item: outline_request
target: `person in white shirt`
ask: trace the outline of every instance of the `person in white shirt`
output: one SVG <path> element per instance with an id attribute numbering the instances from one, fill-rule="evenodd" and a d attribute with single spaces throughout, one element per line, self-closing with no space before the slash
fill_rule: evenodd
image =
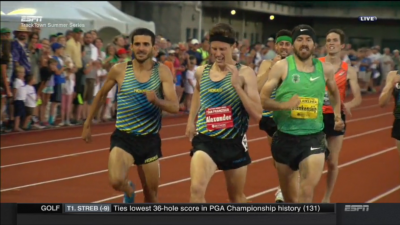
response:
<path id="1" fill-rule="evenodd" d="M 65 65 L 65 83 L 62 84 L 62 90 L 61 111 L 61 122 L 57 125 L 60 126 L 71 126 L 70 120 L 72 101 L 73 100 L 72 96 L 74 92 L 75 80 L 75 73 L 73 73 L 74 64 L 70 58 L 66 58 Z"/>
<path id="2" fill-rule="evenodd" d="M 184 81 L 184 90 L 186 94 L 185 103 L 187 111 L 188 110 L 190 109 L 193 95 L 195 87 L 196 87 L 196 82 L 195 73 L 197 66 L 195 66 L 196 64 L 196 59 L 194 56 L 190 56 L 189 58 L 190 62 L 188 69 L 186 72 L 186 78 Z"/>
<path id="3" fill-rule="evenodd" d="M 24 102 L 25 106 L 25 110 L 26 116 L 24 120 L 23 129 L 27 131 L 30 127 L 32 116 L 36 115 L 35 114 L 35 110 L 37 106 L 37 100 L 38 100 L 36 91 L 34 87 L 34 86 L 37 82 L 34 76 L 30 75 L 26 77 L 26 84 L 24 88 L 25 89 L 26 97 Z M 31 125 L 33 126 L 32 127 L 39 129 L 43 129 L 44 127 L 36 123 L 35 123 Z"/>
<path id="4" fill-rule="evenodd" d="M 17 66 L 16 69 L 16 74 L 17 76 L 13 83 L 13 93 L 14 99 L 13 103 L 14 107 L 14 131 L 15 131 L 19 132 L 24 130 L 20 129 L 21 119 L 25 118 L 26 114 L 25 110 L 25 106 L 24 102 L 26 98 L 26 93 L 24 80 L 25 74 L 25 68 L 21 66 Z"/>

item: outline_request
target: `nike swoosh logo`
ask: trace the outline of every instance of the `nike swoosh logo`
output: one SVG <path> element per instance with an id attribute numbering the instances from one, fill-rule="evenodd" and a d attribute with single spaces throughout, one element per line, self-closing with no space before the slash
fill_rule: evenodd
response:
<path id="1" fill-rule="evenodd" d="M 318 77 L 314 78 L 310 78 L 310 81 L 314 81 L 320 78 L 321 77 Z"/>
<path id="2" fill-rule="evenodd" d="M 300 29 L 301 32 L 306 31 L 308 30 L 306 29 Z"/>
<path id="3" fill-rule="evenodd" d="M 315 148 L 311 147 L 311 149 L 310 147 L 311 151 L 316 150 L 321 148 Z"/>

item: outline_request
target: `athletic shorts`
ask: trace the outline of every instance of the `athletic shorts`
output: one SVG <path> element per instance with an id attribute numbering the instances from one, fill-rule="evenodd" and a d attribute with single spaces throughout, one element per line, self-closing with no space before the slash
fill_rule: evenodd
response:
<path id="1" fill-rule="evenodd" d="M 54 86 L 54 91 L 50 97 L 50 102 L 57 103 L 61 103 L 62 95 L 62 84 L 57 84 L 55 85 Z"/>
<path id="2" fill-rule="evenodd" d="M 324 128 L 324 130 L 323 130 L 326 135 L 327 138 L 333 136 L 340 136 L 345 134 L 346 126 L 346 117 L 344 113 L 342 111 L 341 116 L 341 117 L 345 125 L 344 129 L 342 131 L 338 131 L 334 130 L 335 123 L 334 114 L 332 113 L 323 114 Z"/>
<path id="3" fill-rule="evenodd" d="M 273 135 L 277 130 L 277 126 L 275 122 L 272 117 L 262 117 L 262 118 L 259 123 L 259 129 L 265 131 L 268 135 L 270 137 L 274 136 Z"/>
<path id="4" fill-rule="evenodd" d="M 84 97 L 83 95 L 84 101 L 85 101 L 90 103 L 94 98 L 94 92 L 96 84 L 96 79 L 87 78 L 85 81 Z"/>
<path id="5" fill-rule="evenodd" d="M 116 129 L 111 136 L 111 141 L 110 152 L 114 147 L 118 147 L 131 154 L 134 159 L 134 165 L 141 165 L 150 163 L 162 158 L 161 143 L 161 139 L 159 134 L 139 135 L 130 134 L 120 130 Z"/>
<path id="6" fill-rule="evenodd" d="M 302 135 L 296 136 L 281 132 L 278 130 L 273 136 L 271 147 L 272 155 L 275 161 L 282 164 L 288 165 L 292 170 L 297 171 L 299 167 L 300 162 L 307 158 L 311 155 L 316 154 L 325 153 L 326 149 L 325 139 L 325 135 L 322 131 L 314 134 L 306 135 Z"/>
<path id="7" fill-rule="evenodd" d="M 175 86 L 183 87 L 182 86 L 183 84 L 182 79 L 182 75 L 177 75 L 176 77 L 176 81 Z"/>
<path id="8" fill-rule="evenodd" d="M 23 100 L 15 100 L 14 102 L 13 100 L 14 110 L 14 117 L 16 117 L 25 118 L 26 114 L 25 109 L 25 105 Z"/>
<path id="9" fill-rule="evenodd" d="M 395 119 L 393 124 L 392 133 L 392 138 L 393 138 L 400 141 L 400 119 Z"/>
<path id="10" fill-rule="evenodd" d="M 248 150 L 247 138 L 246 135 L 233 139 L 221 139 L 212 137 L 202 134 L 198 134 L 193 138 L 192 143 L 192 149 L 189 155 L 193 156 L 196 151 L 202 151 L 209 155 L 214 162 L 217 166 L 219 170 L 226 170 L 237 169 L 241 167 L 249 165 L 251 163 L 251 159 Z"/>

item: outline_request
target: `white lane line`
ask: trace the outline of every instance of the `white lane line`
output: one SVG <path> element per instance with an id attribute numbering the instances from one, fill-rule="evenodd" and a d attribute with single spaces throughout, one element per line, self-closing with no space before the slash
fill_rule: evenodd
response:
<path id="1" fill-rule="evenodd" d="M 400 185 L 396 187 L 375 197 L 367 201 L 366 203 L 373 203 L 379 200 L 380 199 L 385 197 L 399 190 L 400 190 Z"/>
<path id="2" fill-rule="evenodd" d="M 370 155 L 365 156 L 355 160 L 339 165 L 339 168 L 345 167 L 356 163 L 376 156 L 393 150 L 395 147 L 387 149 L 386 149 Z M 279 187 L 275 187 L 262 192 L 261 192 L 248 196 L 247 199 L 252 199 L 259 196 L 276 191 Z M 190 177 L 188 178 L 166 183 L 158 186 L 161 188 L 162 187 L 169 186 L 180 183 L 188 181 L 190 181 Z M 123 194 L 103 199 L 93 202 L 91 203 L 100 203 L 110 201 L 118 198 L 122 198 Z M 269 157 L 263 158 L 253 161 L 253 163 L 255 163 L 267 160 L 272 158 L 271 156 Z M 144 191 L 142 189 L 140 190 L 135 191 L 135 193 L 140 193 Z M 222 172 L 220 171 L 216 171 L 216 173 Z M 327 171 L 326 170 L 322 173 L 326 173 Z"/>
<path id="3" fill-rule="evenodd" d="M 81 139 L 81 137 L 73 137 L 69 138 L 66 138 L 50 140 L 46 141 L 36 142 L 27 143 L 25 144 L 13 145 L 1 147 L 2 151 L 4 149 L 9 149 L 13 148 L 30 146 L 35 145 L 46 144 L 60 142 L 74 140 Z M 163 128 L 173 127 L 182 126 L 186 125 L 188 123 L 181 123 L 177 124 L 172 124 L 163 126 Z M 353 111 L 371 108 L 377 107 L 379 105 L 370 105 L 372 106 L 368 106 L 356 108 L 351 111 Z M 102 136 L 109 135 L 113 132 L 109 132 L 105 133 L 93 134 L 92 137 L 97 137 Z M 377 117 L 377 115 L 375 115 L 373 118 Z M 364 117 L 367 118 L 369 117 Z M 257 125 L 252 125 L 255 126 Z"/>
<path id="4" fill-rule="evenodd" d="M 1 170 L 3 168 L 11 167 L 28 164 L 35 163 L 52 160 L 61 159 L 59 158 L 73 157 L 86 154 L 100 152 L 100 151 L 109 150 L 109 148 L 100 148 L 102 149 L 98 149 L 80 152 L 74 153 L 58 156 L 33 160 L 22 162 L 5 165 L 0 166 Z M 392 114 L 392 112 L 388 112 L 388 113 L 377 114 L 377 115 L 348 120 L 347 123 L 348 123 L 365 120 L 376 118 L 383 116 L 390 115 Z M 162 141 L 172 140 L 179 139 L 187 137 L 183 135 L 179 136 L 175 136 L 167 138 L 162 138 Z M 253 124 L 248 127 L 258 127 L 258 124 Z"/>
<path id="5" fill-rule="evenodd" d="M 348 166 L 370 158 L 376 157 L 377 156 L 394 150 L 397 147 L 390 147 L 392 148 L 385 149 L 375 153 L 365 156 L 349 162 L 342 164 L 338 166 L 340 168 Z M 257 193 L 249 196 L 248 195 L 247 199 L 252 199 L 275 191 L 278 190 L 279 186 Z M 322 174 L 327 173 L 327 170 L 324 170 Z"/>

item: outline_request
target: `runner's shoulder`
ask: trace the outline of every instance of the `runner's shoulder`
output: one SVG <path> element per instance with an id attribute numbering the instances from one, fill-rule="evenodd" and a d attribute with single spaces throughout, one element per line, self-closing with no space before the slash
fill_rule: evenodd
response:
<path id="1" fill-rule="evenodd" d="M 201 65 L 196 68 L 195 72 L 195 76 L 197 79 L 201 78 L 202 74 L 203 74 L 204 70 L 209 64 L 204 64 L 206 65 Z"/>

